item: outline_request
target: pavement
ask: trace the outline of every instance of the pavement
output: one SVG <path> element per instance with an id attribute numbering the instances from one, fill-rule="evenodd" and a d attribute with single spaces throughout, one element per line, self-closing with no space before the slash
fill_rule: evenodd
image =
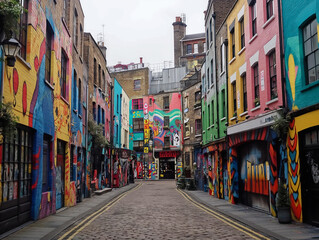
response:
<path id="1" fill-rule="evenodd" d="M 290 224 L 279 224 L 277 219 L 268 214 L 246 206 L 238 204 L 231 204 L 227 201 L 210 196 L 207 192 L 199 191 L 190 191 L 184 190 L 191 198 L 200 203 L 215 211 L 225 215 L 232 219 L 250 227 L 257 231 L 261 232 L 275 239 L 319 239 L 319 228 L 306 224 L 294 222 Z M 54 214 L 40 220 L 29 222 L 4 234 L 0 235 L 0 239 L 51 239 L 55 237 L 60 233 L 80 219 L 94 212 L 124 192 L 128 191 L 136 186 L 139 181 L 135 181 L 137 182 L 121 188 L 116 188 L 102 195 L 95 195 L 90 198 L 86 198 L 80 203 L 73 207 L 63 209 Z M 171 195 L 163 189 L 157 189 L 157 195 L 161 191 L 161 195 Z M 152 202 L 149 207 L 154 206 L 154 199 L 151 199 Z M 214 227 L 214 224 L 210 223 L 209 226 Z M 183 212 L 182 207 L 178 212 Z M 204 217 L 202 214 L 199 219 Z M 152 217 L 158 218 L 158 215 Z M 148 185 L 152 183 L 148 181 Z M 174 184 L 170 187 L 174 188 Z"/>
<path id="2" fill-rule="evenodd" d="M 232 204 L 227 201 L 211 196 L 206 192 L 200 191 L 189 191 L 185 190 L 184 192 L 188 194 L 192 198 L 198 202 L 199 202 L 211 209 L 216 211 L 242 223 L 256 230 L 266 234 L 276 239 L 319 239 L 319 228 L 314 226 L 302 223 L 294 222 L 287 224 L 280 224 L 277 219 L 269 214 L 247 206 L 239 204 Z"/>
<path id="3" fill-rule="evenodd" d="M 80 219 L 96 211 L 116 197 L 125 192 L 135 187 L 137 183 L 132 184 L 119 188 L 113 188 L 112 191 L 106 193 L 102 195 L 94 195 L 90 198 L 84 198 L 83 201 L 72 207 L 62 209 L 57 211 L 57 213 L 49 216 L 40 220 L 35 221 L 31 221 L 19 227 L 0 235 L 0 239 L 8 239 L 16 240 L 21 239 L 26 240 L 47 239 L 51 239 L 59 233 L 73 224 Z"/>

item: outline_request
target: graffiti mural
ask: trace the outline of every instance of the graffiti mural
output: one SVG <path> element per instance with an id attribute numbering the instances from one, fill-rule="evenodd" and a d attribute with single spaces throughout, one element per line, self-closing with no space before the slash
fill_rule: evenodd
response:
<path id="1" fill-rule="evenodd" d="M 300 175 L 300 163 L 298 147 L 299 145 L 296 124 L 294 119 L 289 126 L 289 133 L 287 141 L 288 149 L 288 162 L 289 184 L 289 189 L 290 201 L 292 213 L 293 218 L 298 221 L 302 221 L 302 209 Z"/>
<path id="2" fill-rule="evenodd" d="M 149 164 L 149 179 L 154 180 L 158 179 L 157 178 L 157 164 L 154 162 L 153 162 Z"/>

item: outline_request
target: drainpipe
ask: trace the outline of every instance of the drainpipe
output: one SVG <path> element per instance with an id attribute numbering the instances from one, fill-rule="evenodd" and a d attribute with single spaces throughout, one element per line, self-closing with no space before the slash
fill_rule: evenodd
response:
<path id="1" fill-rule="evenodd" d="M 214 38 L 215 62 L 214 60 L 215 68 L 215 78 L 216 82 L 215 86 L 216 102 L 216 106 L 217 126 L 217 139 L 221 138 L 220 137 L 219 130 L 219 107 L 218 100 L 219 102 L 218 95 L 218 91 L 217 70 L 217 64 L 216 66 L 217 59 L 217 55 L 216 50 L 217 52 L 216 39 L 216 16 L 215 11 L 212 16 L 214 20 Z M 213 120 L 214 122 L 214 119 Z"/>
<path id="2" fill-rule="evenodd" d="M 113 89 L 114 87 L 111 81 L 110 84 L 110 95 L 109 99 L 110 103 L 110 147 L 111 145 L 110 152 L 110 178 L 109 182 L 110 188 L 112 188 L 113 172 L 113 133 L 114 125 L 113 127 L 114 122 L 113 113 Z"/>
<path id="3" fill-rule="evenodd" d="M 285 85 L 286 81 L 285 80 L 285 76 L 284 72 L 285 72 L 283 61 L 284 61 L 284 45 L 283 41 L 282 22 L 282 17 L 281 8 L 282 10 L 281 0 L 278 0 L 278 14 L 279 22 L 278 20 L 279 28 L 280 48 L 280 54 L 281 72 L 281 77 L 282 89 L 282 93 L 283 107 L 288 107 L 286 102 Z"/>

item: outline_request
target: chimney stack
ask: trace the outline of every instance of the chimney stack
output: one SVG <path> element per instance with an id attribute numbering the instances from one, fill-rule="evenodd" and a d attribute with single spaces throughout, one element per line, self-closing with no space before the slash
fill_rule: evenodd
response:
<path id="1" fill-rule="evenodd" d="M 185 37 L 186 33 L 186 29 L 187 25 L 182 21 L 182 17 L 178 16 L 177 15 L 176 20 L 172 25 L 173 25 L 174 33 L 174 67 L 179 67 L 180 65 L 180 59 L 182 52 L 181 44 L 180 40 Z"/>

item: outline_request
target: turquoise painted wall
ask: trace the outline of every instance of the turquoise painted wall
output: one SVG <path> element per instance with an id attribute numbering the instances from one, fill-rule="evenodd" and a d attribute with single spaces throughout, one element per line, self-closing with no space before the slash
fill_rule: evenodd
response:
<path id="1" fill-rule="evenodd" d="M 283 16 L 283 25 L 284 39 L 285 53 L 286 87 L 287 91 L 288 107 L 295 110 L 300 109 L 319 103 L 319 98 L 317 97 L 319 94 L 319 79 L 311 84 L 306 85 L 306 79 L 304 59 L 303 37 L 302 30 L 303 25 L 307 23 L 308 20 L 316 16 L 317 22 L 317 28 L 318 30 L 319 10 L 319 4 L 318 0 L 310 0 L 306 1 L 300 0 L 296 0 L 292 2 L 288 0 L 282 0 Z"/>

